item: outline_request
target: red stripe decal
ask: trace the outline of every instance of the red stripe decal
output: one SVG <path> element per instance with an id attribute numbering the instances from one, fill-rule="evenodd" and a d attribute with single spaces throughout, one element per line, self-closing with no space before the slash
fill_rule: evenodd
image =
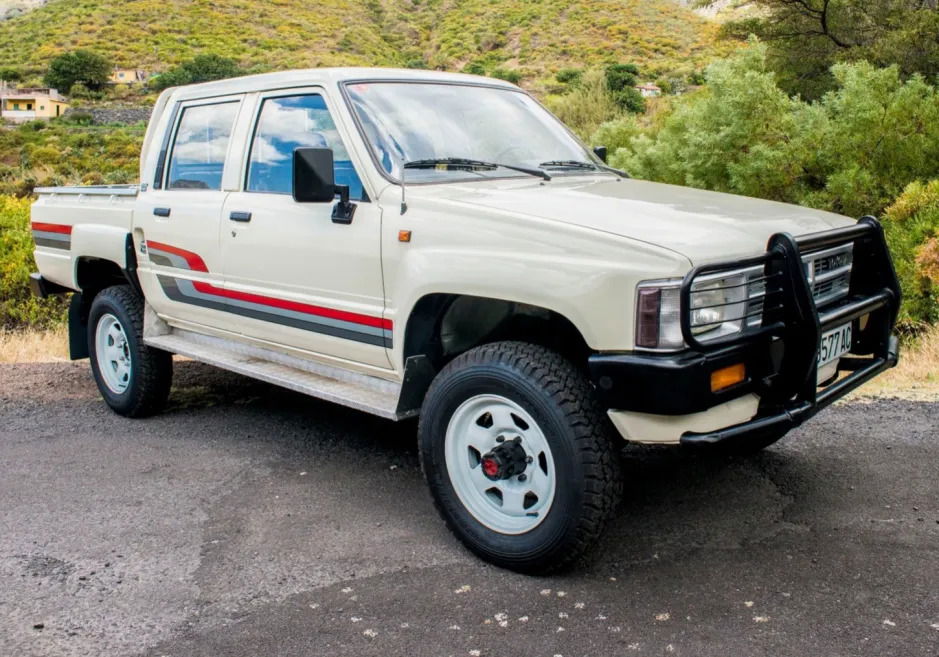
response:
<path id="1" fill-rule="evenodd" d="M 166 244 L 147 240 L 148 247 L 168 252 L 181 257 L 185 259 L 191 270 L 208 273 L 209 270 L 200 256 L 194 253 Z"/>
<path id="2" fill-rule="evenodd" d="M 49 232 L 70 235 L 73 229 L 73 226 L 38 222 L 31 222 L 31 229 L 37 231 Z"/>
<path id="3" fill-rule="evenodd" d="M 393 322 L 386 319 L 286 300 L 220 288 L 209 283 L 192 280 L 192 284 L 197 291 L 206 294 L 248 302 L 332 319 L 389 330 L 393 329 Z M 148 247 L 169 252 L 185 259 L 193 271 L 208 273 L 208 269 L 201 257 L 194 253 L 161 243 L 148 241 Z"/>

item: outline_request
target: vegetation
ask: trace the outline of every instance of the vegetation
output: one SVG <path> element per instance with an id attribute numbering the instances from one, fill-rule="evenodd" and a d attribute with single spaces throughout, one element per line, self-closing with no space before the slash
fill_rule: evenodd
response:
<path id="1" fill-rule="evenodd" d="M 32 253 L 34 246 L 29 225 L 29 207 L 32 199 L 0 195 L 0 330 L 24 326 L 42 328 L 60 323 L 64 316 L 66 301 L 60 298 L 42 300 L 32 296 L 28 288 L 29 273 L 35 270 Z"/>
<path id="2" fill-rule="evenodd" d="M 235 77 L 243 74 L 236 61 L 232 59 L 213 54 L 199 55 L 156 77 L 149 83 L 154 90 L 161 90 L 170 87 Z"/>
<path id="3" fill-rule="evenodd" d="M 905 297 L 900 320 L 908 327 L 916 330 L 939 320 L 939 178 L 929 183 L 915 182 L 910 184 L 897 201 L 887 209 L 885 217 L 885 228 Z"/>
<path id="4" fill-rule="evenodd" d="M 437 0 L 330 0 L 316 4 L 298 0 L 251 1 L 247 0 L 195 0 L 188 2 L 149 0 L 83 0 L 79 2 L 54 1 L 21 16 L 0 22 L 0 62 L 18 62 L 17 68 L 24 77 L 41 76 L 54 56 L 80 48 L 99 53 L 121 66 L 161 72 L 207 52 L 236 60 L 241 68 L 250 72 L 332 65 L 417 65 L 458 71 L 476 59 L 487 74 L 495 69 L 512 70 L 528 81 L 550 80 L 561 67 L 602 66 L 613 59 L 634 62 L 656 76 L 676 68 L 702 66 L 721 49 L 733 48 L 732 44 L 715 44 L 719 28 L 671 0 L 544 0 L 538 3 L 527 0 L 469 0 L 450 4 Z"/>
<path id="5" fill-rule="evenodd" d="M 628 168 L 638 177 L 807 205 L 853 216 L 881 213 L 910 182 L 939 176 L 939 91 L 918 75 L 903 81 L 896 66 L 878 69 L 867 63 L 834 65 L 832 73 L 838 87 L 813 104 L 785 94 L 768 68 L 766 46 L 756 43 L 729 59 L 714 63 L 707 71 L 708 84 L 700 92 L 682 97 L 660 124 L 626 143 L 606 144 L 618 148 L 612 158 L 613 165 Z"/>
<path id="6" fill-rule="evenodd" d="M 779 73 L 781 87 L 791 93 L 797 93 L 810 98 L 818 98 L 838 83 L 830 71 L 834 63 L 866 60 L 877 66 L 896 65 L 904 79 L 918 73 L 932 80 L 939 72 L 939 5 L 933 0 L 751 0 L 758 10 L 749 16 L 726 24 L 725 33 L 745 39 L 753 33 L 771 44 L 770 58 L 773 68 Z"/>
<path id="7" fill-rule="evenodd" d="M 102 126 L 82 125 L 85 121 L 80 114 L 75 118 L 82 123 L 71 123 L 69 119 L 51 122 L 35 121 L 10 129 L 0 130 L 0 194 L 29 195 L 36 186 L 68 184 L 119 184 L 133 182 L 137 179 L 140 147 L 145 129 L 145 125 L 129 126 Z"/>
<path id="8" fill-rule="evenodd" d="M 64 92 L 68 92 L 74 85 L 79 84 L 90 90 L 99 90 L 107 83 L 112 69 L 110 62 L 104 57 L 86 50 L 76 50 L 64 53 L 52 59 L 44 78 L 45 84 Z"/>

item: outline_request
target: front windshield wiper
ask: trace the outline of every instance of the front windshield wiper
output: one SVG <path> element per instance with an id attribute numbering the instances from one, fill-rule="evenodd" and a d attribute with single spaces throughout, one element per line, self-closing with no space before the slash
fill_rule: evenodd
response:
<path id="1" fill-rule="evenodd" d="M 601 170 L 613 173 L 626 178 L 630 177 L 626 172 L 601 164 L 597 164 L 590 162 L 571 160 L 553 160 L 540 163 L 538 167 L 547 168 L 565 168 L 580 169 Z"/>
<path id="2" fill-rule="evenodd" d="M 436 158 L 415 160 L 407 162 L 403 165 L 405 169 L 431 169 L 441 166 L 452 167 L 456 170 L 471 170 L 475 168 L 486 168 L 490 169 L 501 168 L 517 171 L 546 180 L 551 180 L 551 176 L 545 171 L 539 169 L 507 164 L 482 161 L 467 158 L 450 157 L 446 158 Z"/>

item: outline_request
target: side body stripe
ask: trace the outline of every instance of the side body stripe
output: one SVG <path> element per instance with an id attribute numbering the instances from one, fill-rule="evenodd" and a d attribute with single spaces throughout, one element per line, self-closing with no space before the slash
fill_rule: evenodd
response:
<path id="1" fill-rule="evenodd" d="M 342 338 L 392 348 L 393 322 L 382 318 L 250 293 L 221 288 L 209 283 L 160 274 L 156 277 L 167 296 L 173 300 Z M 194 253 L 164 243 L 147 241 L 148 255 L 153 264 L 208 274 L 208 269 L 201 257 Z"/>
<path id="2" fill-rule="evenodd" d="M 37 246 L 42 246 L 66 250 L 71 249 L 71 235 L 73 227 L 70 225 L 66 225 L 38 222 L 32 222 L 31 225 L 32 236 Z"/>

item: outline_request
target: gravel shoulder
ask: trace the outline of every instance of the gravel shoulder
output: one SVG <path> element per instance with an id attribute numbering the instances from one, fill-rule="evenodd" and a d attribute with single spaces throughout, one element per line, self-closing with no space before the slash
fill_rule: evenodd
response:
<path id="1" fill-rule="evenodd" d="M 838 404 L 757 458 L 726 459 L 668 449 L 625 448 L 627 484 L 622 507 L 596 558 L 561 577 L 533 578 L 506 573 L 475 560 L 447 532 L 433 509 L 417 463 L 414 423 L 395 425 L 190 362 L 179 362 L 170 410 L 158 417 L 138 422 L 111 415 L 99 398 L 84 363 L 0 365 L 0 602 L 0 655 L 507 655 L 715 655 L 937 656 L 939 646 L 939 402 L 876 398 Z"/>

